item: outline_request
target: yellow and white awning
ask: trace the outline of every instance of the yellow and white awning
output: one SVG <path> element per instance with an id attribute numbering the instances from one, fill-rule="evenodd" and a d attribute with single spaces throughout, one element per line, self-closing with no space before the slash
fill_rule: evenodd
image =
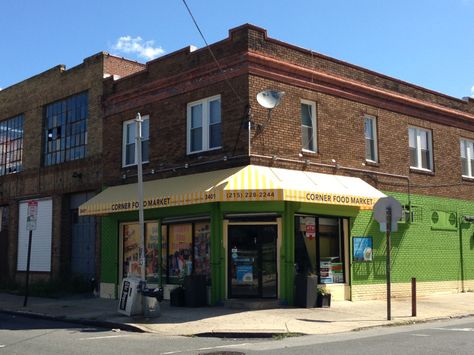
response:
<path id="1" fill-rule="evenodd" d="M 144 208 L 146 209 L 214 202 L 245 201 L 289 201 L 326 204 L 352 206 L 364 209 L 371 209 L 377 200 L 385 195 L 359 178 L 275 168 L 251 165 L 247 166 L 144 182 Z M 108 188 L 79 207 L 79 215 L 96 215 L 138 210 L 137 184 L 128 184 Z"/>

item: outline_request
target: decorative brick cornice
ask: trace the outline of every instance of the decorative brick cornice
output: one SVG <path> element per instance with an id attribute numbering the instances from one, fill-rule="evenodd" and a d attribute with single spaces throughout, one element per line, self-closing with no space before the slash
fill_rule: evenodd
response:
<path id="1" fill-rule="evenodd" d="M 291 85 L 312 90 L 406 115 L 446 125 L 474 131 L 474 114 L 450 108 L 431 102 L 414 98 L 409 96 L 315 69 L 311 69 L 304 67 L 254 51 L 249 51 L 219 59 L 222 71 L 212 62 L 167 78 L 155 80 L 138 87 L 110 95 L 104 100 L 106 116 L 140 107 L 148 103 L 159 101 L 172 96 L 199 89 L 216 83 L 243 75 L 253 75 Z"/>
<path id="2" fill-rule="evenodd" d="M 466 112 L 445 107 L 441 105 L 418 99 L 342 77 L 331 74 L 314 69 L 310 69 L 293 64 L 255 52 L 248 51 L 249 74 L 316 91 L 381 108 L 399 113 L 424 119 L 442 124 L 474 131 L 474 115 Z"/>
<path id="3" fill-rule="evenodd" d="M 192 91 L 226 80 L 250 73 L 249 72 L 245 58 L 240 54 L 222 58 L 221 67 L 222 71 L 212 62 L 191 70 L 176 75 L 161 79 L 155 80 L 135 88 L 109 95 L 104 98 L 105 117 L 109 116 L 154 102 L 168 98 L 177 95 Z"/>

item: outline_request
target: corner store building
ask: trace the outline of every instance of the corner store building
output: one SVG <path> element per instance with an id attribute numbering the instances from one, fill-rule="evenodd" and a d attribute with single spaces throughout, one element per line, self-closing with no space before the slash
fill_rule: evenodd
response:
<path id="1" fill-rule="evenodd" d="M 159 253 L 159 245 L 151 246 L 150 254 L 165 255 L 165 275 L 154 275 L 157 283 L 160 276 L 165 284 L 176 284 L 183 270 L 209 274 L 213 302 L 244 294 L 227 283 L 234 277 L 236 285 L 257 282 L 258 296 L 264 297 L 264 279 L 272 284 L 268 295 L 292 304 L 294 273 L 313 271 L 323 274 L 322 259 L 331 258 L 343 272 L 342 279 L 333 271 L 330 287 L 336 298 L 354 299 L 384 297 L 385 253 L 384 238 L 370 212 L 355 206 L 329 203 L 329 195 L 307 202 L 305 194 L 321 191 L 306 189 L 300 199 L 292 200 L 287 192 L 303 186 L 298 179 L 308 173 L 330 174 L 331 183 L 325 192 L 334 193 L 332 179 L 342 179 L 348 189 L 346 196 L 374 197 L 358 193 L 360 180 L 344 180 L 351 175 L 400 200 L 410 216 L 393 237 L 393 277 L 395 293 L 406 294 L 411 276 L 418 277 L 420 292 L 459 291 L 470 289 L 474 278 L 473 227 L 462 218 L 473 214 L 473 178 L 462 173 L 459 140 L 474 141 L 474 106 L 472 100 L 459 100 L 268 38 L 264 30 L 247 25 L 230 31 L 229 39 L 211 45 L 221 64 L 222 72 L 215 66 L 206 49 L 194 51 L 185 49 L 148 63 L 145 70 L 127 79 L 106 82 L 105 104 L 107 133 L 104 137 L 104 180 L 110 187 L 82 208 L 84 213 L 107 214 L 102 220 L 101 291 L 102 296 L 114 297 L 121 277 L 133 269 L 137 214 L 134 210 L 133 186 L 115 186 L 134 182 L 134 167 L 121 163 L 124 153 L 121 143 L 125 125 L 139 112 L 149 117 L 150 160 L 144 166 L 147 183 L 155 183 L 159 190 L 166 179 L 190 178 L 193 186 L 199 181 L 196 174 L 212 173 L 213 177 L 205 187 L 188 191 L 188 180 L 180 184 L 180 190 L 151 195 L 152 205 L 145 214 L 153 244 L 158 242 L 160 231 L 166 252 Z M 217 193 L 215 202 L 206 202 L 205 190 L 220 191 L 215 186 L 236 174 L 225 170 L 250 166 L 286 169 L 284 174 L 297 174 L 277 193 L 257 202 L 250 193 L 258 189 L 256 182 L 251 190 L 229 190 L 231 202 Z M 220 141 L 216 149 L 189 150 L 188 112 L 197 102 L 204 107 L 211 102 L 219 102 Z M 276 244 L 275 253 L 264 254 L 269 249 L 266 242 L 253 242 L 262 267 L 264 261 L 277 266 L 270 277 L 248 277 L 250 265 L 232 265 L 242 247 L 225 247 L 231 237 L 236 243 L 251 242 L 255 232 Z M 419 169 L 410 159 L 410 127 L 420 128 L 432 137 L 430 169 Z M 317 145 L 313 150 L 302 149 L 301 109 L 303 105 L 313 107 Z M 269 88 L 286 92 L 283 103 L 273 111 L 271 120 L 255 100 L 256 93 Z M 364 140 L 364 119 L 369 116 L 377 121 L 377 159 L 367 161 Z M 372 260 L 359 262 L 353 243 L 361 240 L 374 251 Z M 262 130 L 252 130 L 250 144 L 242 124 L 248 118 Z M 184 206 L 171 205 L 173 195 L 184 195 L 188 192 L 198 193 L 197 197 L 181 197 Z M 100 206 L 92 207 L 95 202 L 114 206 L 114 210 L 101 210 Z M 274 225 L 266 229 L 243 227 L 247 225 Z M 227 85 L 229 80 L 238 97 Z M 160 268 L 151 266 L 151 274 Z"/>
<path id="2" fill-rule="evenodd" d="M 160 224 L 169 228 L 199 223 L 206 231 L 205 252 L 200 258 L 211 257 L 207 260 L 213 301 L 235 297 L 278 298 L 287 302 L 292 302 L 293 286 L 293 276 L 295 268 L 295 216 L 304 214 L 325 216 L 326 224 L 329 220 L 335 228 L 331 237 L 337 240 L 332 249 L 337 249 L 337 254 L 328 256 L 337 257 L 345 268 L 341 275 L 348 275 L 348 269 L 343 261 L 347 260 L 349 225 L 348 218 L 355 215 L 359 208 L 370 209 L 378 198 L 384 195 L 358 178 L 345 177 L 250 165 L 248 166 L 147 182 L 144 187 L 147 228 L 147 265 L 153 265 L 151 249 L 161 245 L 169 245 L 166 228 L 160 228 Z M 126 221 L 135 218 L 135 214 L 115 212 L 136 210 L 136 184 L 111 187 L 82 206 L 80 214 L 99 213 L 115 213 L 103 219 L 104 238 L 112 242 L 103 258 L 113 259 L 115 255 L 125 255 L 115 248 L 124 244 Z M 331 286 L 331 290 L 336 293 L 335 297 L 348 298 L 348 290 L 343 278 Z M 112 283 L 100 285 L 102 290 L 107 289 L 113 296 L 118 281 L 116 270 L 109 268 Z M 147 270 L 147 279 L 151 282 L 170 277 L 168 260 L 168 275 L 157 275 Z M 153 238 L 150 225 L 156 225 L 156 244 L 148 242 Z M 193 261 L 196 265 L 198 250 L 194 241 Z M 313 224 L 313 244 L 320 230 Z M 119 257 L 119 265 L 126 262 L 123 257 Z M 239 273 L 245 273 L 251 279 L 246 279 Z M 201 273 L 205 274 L 204 267 L 200 265 Z"/>

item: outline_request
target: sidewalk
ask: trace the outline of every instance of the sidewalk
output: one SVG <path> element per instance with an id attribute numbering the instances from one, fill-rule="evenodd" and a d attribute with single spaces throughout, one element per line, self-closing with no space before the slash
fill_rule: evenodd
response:
<path id="1" fill-rule="evenodd" d="M 57 299 L 37 298 L 33 297 L 29 298 L 27 307 L 22 307 L 24 297 L 0 293 L 0 311 L 16 312 L 43 317 L 107 326 L 129 330 L 133 329 L 165 335 L 192 335 L 202 333 L 245 333 L 249 334 L 272 333 L 326 334 L 357 330 L 368 327 L 403 324 L 439 319 L 474 315 L 474 292 L 455 294 L 437 294 L 418 299 L 417 309 L 418 317 L 411 317 L 411 299 L 392 299 L 392 321 L 386 321 L 386 301 L 361 301 L 353 302 L 347 301 L 333 302 L 330 308 L 314 308 L 310 309 L 294 308 L 283 308 L 260 310 L 241 310 L 222 307 L 186 308 L 178 307 L 170 307 L 168 302 L 161 302 L 161 317 L 147 319 L 121 316 L 116 310 L 118 301 L 98 298 L 71 297 Z"/>

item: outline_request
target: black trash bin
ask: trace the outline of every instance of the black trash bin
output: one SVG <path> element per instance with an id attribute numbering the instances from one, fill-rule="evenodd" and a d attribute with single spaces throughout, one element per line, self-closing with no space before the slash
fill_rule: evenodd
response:
<path id="1" fill-rule="evenodd" d="M 163 292 L 163 288 L 158 288 L 152 289 L 146 288 L 142 290 L 142 295 L 148 297 L 152 297 L 156 298 L 158 302 L 164 301 L 163 300 L 163 296 L 164 298 Z"/>
<path id="2" fill-rule="evenodd" d="M 191 275 L 185 277 L 183 287 L 184 287 L 185 301 L 185 305 L 188 307 L 199 307 L 206 306 L 207 302 L 207 296 L 206 279 L 204 275 Z"/>
<path id="3" fill-rule="evenodd" d="M 177 287 L 170 292 L 170 305 L 172 306 L 176 306 L 181 307 L 185 305 L 184 289 L 181 287 Z"/>
<path id="4" fill-rule="evenodd" d="M 295 306 L 303 308 L 311 308 L 316 307 L 317 297 L 317 293 L 318 277 L 315 275 L 306 275 L 297 274 L 295 277 Z"/>

